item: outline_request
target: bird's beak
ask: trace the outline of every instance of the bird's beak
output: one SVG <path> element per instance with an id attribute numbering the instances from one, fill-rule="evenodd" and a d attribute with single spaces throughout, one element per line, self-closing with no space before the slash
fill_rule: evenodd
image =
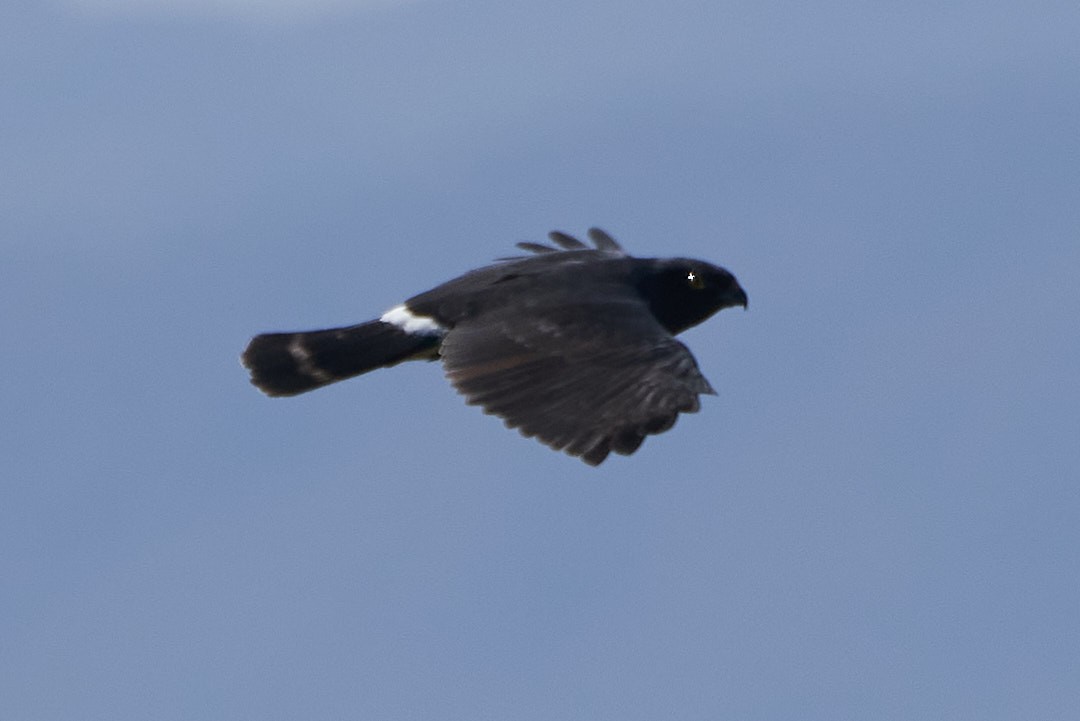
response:
<path id="1" fill-rule="evenodd" d="M 732 292 L 730 305 L 732 306 L 741 305 L 744 309 L 748 309 L 748 298 L 745 292 L 740 286 L 736 285 L 736 287 Z"/>

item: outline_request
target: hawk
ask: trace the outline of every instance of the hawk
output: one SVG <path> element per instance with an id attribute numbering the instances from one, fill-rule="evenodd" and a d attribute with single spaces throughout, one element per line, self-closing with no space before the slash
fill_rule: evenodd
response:
<path id="1" fill-rule="evenodd" d="M 681 413 L 698 411 L 701 394 L 715 394 L 687 347 L 673 337 L 727 307 L 747 306 L 747 295 L 730 272 L 708 262 L 684 258 L 660 259 L 630 257 L 610 235 L 594 227 L 587 232 L 594 248 L 562 232 L 548 234 L 554 245 L 525 242 L 516 245 L 533 255 L 505 258 L 414 296 L 372 321 L 333 329 L 255 335 L 241 358 L 255 386 L 270 396 L 292 396 L 380 368 L 412 360 L 441 360 L 450 383 L 471 403 L 502 419 L 508 427 L 596 466 L 612 452 L 628 455 L 636 451 L 647 435 L 668 431 Z"/>

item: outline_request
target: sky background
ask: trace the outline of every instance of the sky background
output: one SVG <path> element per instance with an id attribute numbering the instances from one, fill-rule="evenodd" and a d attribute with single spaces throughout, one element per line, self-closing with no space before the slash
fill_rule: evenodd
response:
<path id="1" fill-rule="evenodd" d="M 74 0 L 0 5 L 0 425 L 0 718 L 27 721 L 287 719 L 777 719 L 1078 719 L 1080 714 L 1080 11 L 1074 2 L 819 2 L 411 0 Z M 460 400 L 434 364 L 408 364 L 290 400 L 270 400 L 251 388 L 237 358 L 252 333 L 355 323 L 555 228 L 578 234 L 603 226 L 637 256 L 698 256 L 732 269 L 750 295 L 749 311 L 729 310 L 683 336 L 719 395 L 629 458 L 613 457 L 597 470 L 521 437 Z"/>

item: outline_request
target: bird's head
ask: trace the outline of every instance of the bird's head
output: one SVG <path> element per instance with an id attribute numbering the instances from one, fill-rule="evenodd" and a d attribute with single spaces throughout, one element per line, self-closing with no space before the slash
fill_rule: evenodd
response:
<path id="1" fill-rule="evenodd" d="M 734 306 L 747 307 L 748 300 L 745 292 L 732 274 L 725 269 L 703 261 L 678 258 L 669 260 L 653 260 L 640 269 L 637 286 L 648 303 L 653 314 L 668 331 L 675 334 L 700 323 L 722 309 Z"/>

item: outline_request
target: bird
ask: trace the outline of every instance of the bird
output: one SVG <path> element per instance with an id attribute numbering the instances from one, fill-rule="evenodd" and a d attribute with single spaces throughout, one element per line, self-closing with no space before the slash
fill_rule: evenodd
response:
<path id="1" fill-rule="evenodd" d="M 529 254 L 503 258 L 410 298 L 375 319 L 355 325 L 314 331 L 265 333 L 253 337 L 240 358 L 254 385 L 270 397 L 293 396 L 371 371 L 415 360 L 441 360 L 446 377 L 466 401 L 503 420 L 506 426 L 596 467 L 611 454 L 631 455 L 647 437 L 671 429 L 680 413 L 698 412 L 700 395 L 716 395 L 688 349 L 675 336 L 726 308 L 748 305 L 747 295 L 730 271 L 705 261 L 685 258 L 640 258 L 629 255 L 607 232 L 593 227 L 587 231 L 593 247 L 559 230 L 548 233 L 552 245 L 523 241 L 516 246 Z"/>

